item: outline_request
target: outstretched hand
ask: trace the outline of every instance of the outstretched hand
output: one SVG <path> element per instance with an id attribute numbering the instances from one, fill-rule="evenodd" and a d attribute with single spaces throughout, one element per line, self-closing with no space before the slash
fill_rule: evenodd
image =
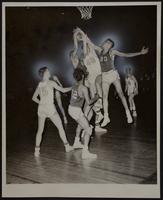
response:
<path id="1" fill-rule="evenodd" d="M 145 48 L 143 45 L 141 52 L 142 55 L 143 53 L 143 55 L 148 53 L 149 48 Z"/>

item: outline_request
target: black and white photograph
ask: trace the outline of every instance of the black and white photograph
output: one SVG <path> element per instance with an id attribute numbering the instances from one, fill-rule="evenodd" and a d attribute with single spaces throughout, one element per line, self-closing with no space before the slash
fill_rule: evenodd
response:
<path id="1" fill-rule="evenodd" d="M 87 197 L 130 198 L 160 198 L 160 91 L 161 69 L 161 2 L 154 2 L 149 2 L 38 2 L 2 2 L 2 9 L 2 197 Z"/>

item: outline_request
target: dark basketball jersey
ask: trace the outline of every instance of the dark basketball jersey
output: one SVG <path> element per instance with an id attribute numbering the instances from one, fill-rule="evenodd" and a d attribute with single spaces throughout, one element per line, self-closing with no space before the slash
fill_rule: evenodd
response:
<path id="1" fill-rule="evenodd" d="M 80 109 L 83 105 L 84 101 L 84 97 L 80 97 L 78 92 L 79 86 L 80 85 L 76 85 L 72 87 L 71 95 L 70 104 L 71 106 L 80 107 Z"/>
<path id="2" fill-rule="evenodd" d="M 113 60 L 112 60 L 110 55 L 108 51 L 106 54 L 101 54 L 103 53 L 99 54 L 99 59 L 101 67 L 101 71 L 103 72 L 107 72 L 111 70 L 115 69 L 114 66 Z"/>

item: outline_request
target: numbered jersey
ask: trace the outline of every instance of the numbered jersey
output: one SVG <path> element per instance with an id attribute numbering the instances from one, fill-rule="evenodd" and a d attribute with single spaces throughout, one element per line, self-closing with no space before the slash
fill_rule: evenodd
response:
<path id="1" fill-rule="evenodd" d="M 115 69 L 114 64 L 114 62 L 111 57 L 109 52 L 105 54 L 101 53 L 99 56 L 99 59 L 101 67 L 101 71 L 103 72 L 107 72 L 111 70 L 114 70 Z"/>
<path id="2" fill-rule="evenodd" d="M 80 97 L 79 94 L 78 89 L 79 91 L 79 85 L 76 85 L 72 87 L 71 96 L 70 104 L 71 106 L 80 107 L 80 109 L 83 105 L 84 101 L 84 97 Z"/>
<path id="3" fill-rule="evenodd" d="M 54 96 L 53 89 L 49 84 L 48 82 L 40 82 L 38 86 L 40 98 L 40 104 L 53 104 L 54 102 Z"/>

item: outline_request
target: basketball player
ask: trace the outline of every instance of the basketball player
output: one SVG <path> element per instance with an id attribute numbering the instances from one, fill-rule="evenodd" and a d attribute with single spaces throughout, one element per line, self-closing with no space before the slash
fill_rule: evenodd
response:
<path id="1" fill-rule="evenodd" d="M 79 28 L 76 28 L 73 35 L 74 39 L 75 52 L 77 52 L 78 46 L 78 42 L 82 41 L 83 43 L 83 52 L 82 56 L 83 56 L 82 60 L 84 65 L 87 69 L 88 73 L 87 82 L 88 83 L 87 86 L 89 87 L 92 99 L 94 97 L 97 92 L 100 97 L 101 97 L 95 104 L 93 108 L 96 114 L 96 124 L 95 131 L 98 132 L 106 132 L 106 129 L 102 129 L 100 126 L 100 122 L 103 118 L 103 116 L 100 110 L 102 107 L 102 94 L 101 90 L 102 90 L 100 83 L 97 78 L 100 74 L 101 76 L 101 69 L 100 65 L 99 60 L 94 49 L 91 44 L 87 42 L 86 36 L 83 31 Z"/>
<path id="2" fill-rule="evenodd" d="M 87 118 L 84 114 L 82 110 L 83 105 L 86 100 L 87 104 L 86 110 L 90 110 L 93 103 L 98 100 L 98 95 L 96 95 L 94 99 L 90 100 L 88 90 L 86 86 L 84 86 L 84 82 L 85 76 L 84 71 L 80 68 L 76 68 L 74 71 L 73 75 L 75 80 L 76 80 L 76 84 L 72 87 L 71 97 L 70 104 L 68 110 L 68 111 L 70 115 L 79 125 L 84 131 L 85 132 L 84 139 L 84 146 L 82 150 L 82 159 L 93 158 L 97 158 L 97 155 L 95 154 L 90 153 L 88 149 L 88 146 L 91 134 L 92 134 L 92 127 L 89 123 Z"/>
<path id="3" fill-rule="evenodd" d="M 94 82 L 96 89 L 97 93 L 100 97 L 98 101 L 97 101 L 93 107 L 94 112 L 95 110 L 96 116 L 96 120 L 95 124 L 96 124 L 95 128 L 95 132 L 107 132 L 107 130 L 103 128 L 100 127 L 100 122 L 103 118 L 103 114 L 102 116 L 100 109 L 102 108 L 102 94 L 101 81 L 99 81 L 99 78 L 96 78 L 95 83 Z M 84 64 L 82 57 L 82 55 L 80 59 L 79 59 L 76 48 L 70 52 L 70 59 L 75 69 L 76 68 L 80 68 L 84 71 L 85 75 L 84 85 L 88 87 L 90 89 L 89 77 L 89 73 L 87 68 Z M 88 114 L 85 108 L 88 105 L 86 105 L 84 107 L 84 112 L 88 119 L 90 121 L 93 115 L 93 111 L 91 109 Z M 76 137 L 79 137 L 80 135 L 81 130 L 80 127 L 78 127 L 76 133 L 77 134 Z M 80 146 L 80 143 L 79 145 L 76 146 Z M 75 148 L 76 144 L 74 147 Z M 95 94 L 94 95 L 95 97 Z"/>
<path id="4" fill-rule="evenodd" d="M 121 86 L 119 74 L 115 68 L 114 62 L 116 56 L 125 57 L 133 57 L 146 54 L 147 52 L 148 54 L 148 48 L 143 47 L 140 52 L 134 53 L 124 53 L 113 49 L 114 45 L 114 42 L 110 39 L 105 40 L 102 44 L 101 47 L 97 46 L 96 46 L 91 42 L 89 38 L 88 39 L 87 41 L 93 46 L 97 53 L 100 61 L 102 74 L 102 83 L 103 99 L 104 115 L 104 119 L 101 125 L 103 127 L 107 125 L 110 121 L 110 120 L 108 112 L 108 97 L 110 85 L 113 84 L 120 98 L 125 109 L 127 120 L 128 123 L 132 123 L 134 121 L 133 120 L 131 116 L 130 111 L 127 104 L 126 99 L 123 93 Z"/>
<path id="5" fill-rule="evenodd" d="M 55 89 L 61 92 L 65 93 L 70 91 L 72 89 L 70 88 L 65 88 L 58 86 L 58 84 L 53 81 L 49 80 L 50 76 L 50 73 L 47 67 L 43 67 L 39 69 L 39 74 L 42 78 L 42 79 L 41 83 L 40 81 L 33 95 L 32 100 L 38 104 L 38 128 L 36 136 L 36 142 L 34 155 L 37 157 L 39 156 L 40 152 L 40 146 L 42 139 L 42 135 L 44 128 L 45 120 L 46 118 L 50 118 L 51 120 L 57 128 L 59 132 L 60 137 L 63 142 L 65 147 L 65 151 L 68 152 L 72 151 L 73 149 L 69 144 L 67 140 L 63 126 L 60 118 L 59 115 L 56 110 L 54 103 L 53 104 L 54 98 L 54 91 L 53 90 Z M 38 97 L 39 95 L 39 99 Z"/>
<path id="6" fill-rule="evenodd" d="M 59 108 L 63 117 L 64 123 L 66 126 L 68 122 L 68 121 L 64 110 L 61 97 L 61 93 L 57 90 L 55 90 L 55 97 Z M 53 80 L 61 87 L 63 87 L 57 76 L 53 75 Z"/>
<path id="7" fill-rule="evenodd" d="M 126 85 L 125 86 L 125 92 L 127 92 L 129 104 L 130 106 L 130 110 L 132 113 L 133 117 L 137 117 L 136 107 L 135 104 L 134 99 L 135 95 L 138 95 L 138 83 L 136 79 L 132 73 L 131 68 L 129 68 L 129 69 L 126 76 L 125 81 Z"/>

